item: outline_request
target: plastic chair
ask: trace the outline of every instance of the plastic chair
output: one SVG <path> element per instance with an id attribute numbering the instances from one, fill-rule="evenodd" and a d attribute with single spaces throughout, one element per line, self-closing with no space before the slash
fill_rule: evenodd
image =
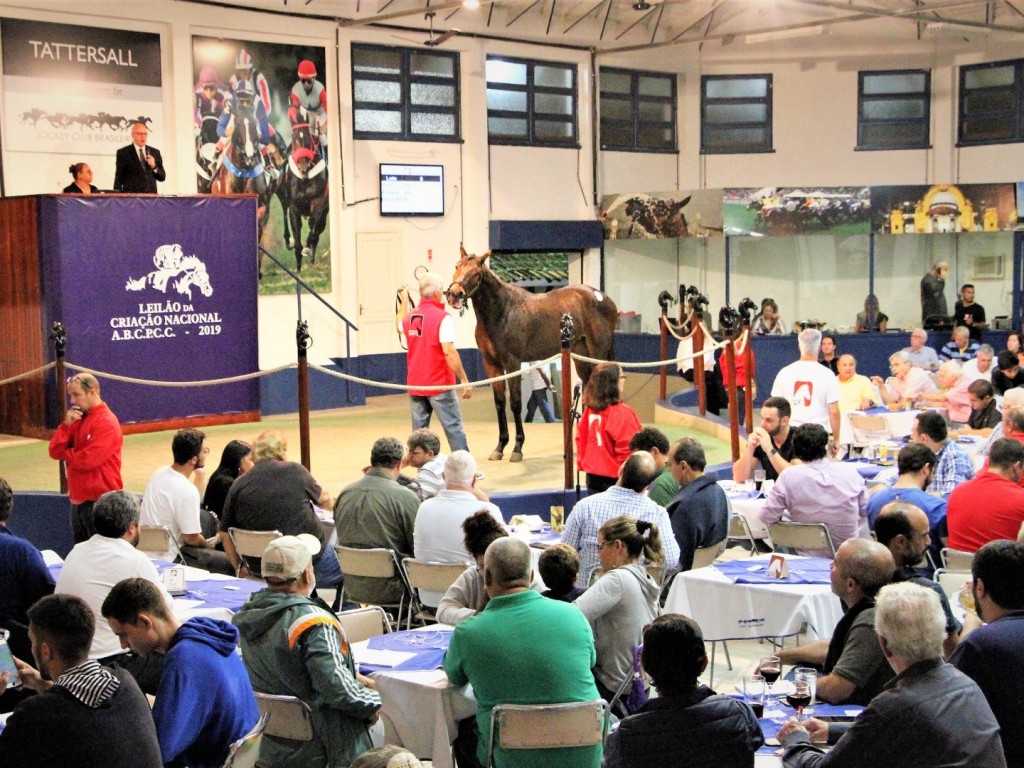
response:
<path id="1" fill-rule="evenodd" d="M 890 439 L 892 435 L 888 420 L 882 415 L 869 415 L 850 411 L 849 416 L 854 445 L 863 446 Z"/>
<path id="2" fill-rule="evenodd" d="M 336 545 L 334 546 L 342 572 L 347 576 L 351 576 L 392 581 L 397 577 L 403 585 L 403 593 L 398 603 L 375 603 L 370 594 L 359 592 L 359 586 L 354 587 L 347 578 L 343 581 L 340 600 L 342 605 L 346 599 L 365 604 L 377 604 L 385 607 L 398 609 L 396 615 L 399 622 L 406 604 L 406 597 L 410 600 L 414 599 L 404 570 L 395 552 L 391 549 L 381 548 L 362 549 Z"/>
<path id="3" fill-rule="evenodd" d="M 507 750 L 565 748 L 591 746 L 603 744 L 607 734 L 610 714 L 608 703 L 602 700 L 586 702 L 534 705 L 499 704 L 492 709 L 487 754 L 487 768 L 494 768 L 494 746 Z"/>
<path id="4" fill-rule="evenodd" d="M 404 558 L 403 564 L 410 589 L 415 590 L 444 593 L 465 572 L 467 567 L 465 563 L 438 563 L 418 561 L 414 558 Z M 408 631 L 411 627 L 411 623 L 414 618 L 418 621 L 425 623 L 436 620 L 436 615 L 420 606 L 419 611 L 414 611 L 415 601 L 410 600 L 408 607 L 406 627 Z"/>
<path id="5" fill-rule="evenodd" d="M 184 559 L 177 542 L 168 526 L 148 525 L 139 525 L 139 541 L 136 548 L 151 557 L 163 560 L 168 560 L 173 563 L 183 563 Z"/>
<path id="6" fill-rule="evenodd" d="M 262 557 L 263 553 L 270 542 L 282 536 L 281 532 L 276 530 L 270 531 L 257 531 L 231 527 L 229 530 L 229 534 L 239 557 L 243 558 L 249 570 L 250 577 L 256 579 L 262 579 L 260 569 L 256 567 L 256 561 Z"/>
<path id="7" fill-rule="evenodd" d="M 268 694 L 256 692 L 255 696 L 259 711 L 268 718 L 264 734 L 273 737 L 298 741 L 311 741 L 314 735 L 311 720 L 311 709 L 305 702 L 293 696 Z"/>
<path id="8" fill-rule="evenodd" d="M 943 590 L 951 604 L 955 606 L 959 600 L 959 593 L 964 584 L 972 582 L 972 576 L 970 572 L 960 571 L 955 570 L 951 571 L 939 568 L 933 573 L 933 580 L 939 584 Z"/>
<path id="9" fill-rule="evenodd" d="M 360 608 L 339 612 L 337 616 L 344 630 L 349 643 L 359 642 L 393 631 L 390 622 L 385 611 L 378 606 L 368 606 Z"/>
<path id="10" fill-rule="evenodd" d="M 947 571 L 952 571 L 971 572 L 971 568 L 974 556 L 973 553 L 946 547 L 941 549 L 940 555 L 942 563 L 942 568 Z"/>
<path id="11" fill-rule="evenodd" d="M 244 736 L 231 745 L 223 768 L 255 768 L 260 752 L 263 735 L 270 717 L 269 713 L 263 713 L 253 728 Z"/>
<path id="12" fill-rule="evenodd" d="M 829 556 L 834 559 L 836 550 L 828 528 L 822 523 L 804 523 L 780 521 L 769 525 L 769 535 L 776 550 L 780 547 L 785 547 L 802 550 L 816 550 L 830 552 Z"/>

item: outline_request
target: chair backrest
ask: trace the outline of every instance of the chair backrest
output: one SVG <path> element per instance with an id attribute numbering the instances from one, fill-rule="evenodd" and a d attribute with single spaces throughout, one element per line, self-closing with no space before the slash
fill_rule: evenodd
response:
<path id="1" fill-rule="evenodd" d="M 410 587 L 414 589 L 420 589 L 430 592 L 437 592 L 444 593 L 466 571 L 467 565 L 463 563 L 435 563 L 419 561 L 413 558 L 404 558 L 403 563 Z"/>
<path id="2" fill-rule="evenodd" d="M 827 527 L 822 523 L 801 523 L 780 521 L 769 526 L 769 534 L 775 548 L 786 547 L 802 550 L 813 550 L 828 551 L 834 558 L 836 549 Z"/>
<path id="3" fill-rule="evenodd" d="M 310 707 L 303 701 L 293 696 L 268 694 L 257 692 L 255 695 L 258 708 L 261 713 L 269 716 L 264 733 L 273 737 L 298 741 L 311 741 L 313 737 Z"/>
<path id="4" fill-rule="evenodd" d="M 728 534 L 728 541 L 734 541 L 747 542 L 751 548 L 751 556 L 758 549 L 752 532 L 748 522 L 742 514 L 735 513 L 730 516 Z"/>
<path id="5" fill-rule="evenodd" d="M 720 554 L 724 551 L 727 539 L 723 539 L 722 541 L 710 546 L 699 548 L 694 552 L 691 569 L 696 569 L 710 566 Z"/>
<path id="6" fill-rule="evenodd" d="M 269 717 L 269 713 L 262 713 L 255 726 L 244 736 L 232 744 L 225 762 L 222 768 L 255 768 L 259 755 L 263 736 Z"/>
<path id="7" fill-rule="evenodd" d="M 139 525 L 139 539 L 136 549 L 149 555 L 174 562 L 183 562 L 182 554 L 169 527 L 156 525 Z"/>
<path id="8" fill-rule="evenodd" d="M 381 548 L 360 549 L 339 545 L 334 546 L 343 574 L 371 578 L 379 578 L 390 579 L 401 573 L 395 553 L 391 549 Z"/>
<path id="9" fill-rule="evenodd" d="M 949 601 L 955 607 L 959 600 L 959 592 L 964 585 L 973 581 L 970 572 L 958 571 L 949 571 L 941 568 L 934 571 L 933 580 L 941 586 Z"/>
<path id="10" fill-rule="evenodd" d="M 237 552 L 240 556 L 260 558 L 270 542 L 282 536 L 281 532 L 276 530 L 270 531 L 257 531 L 231 527 L 228 531 Z"/>
<path id="11" fill-rule="evenodd" d="M 973 560 L 974 553 L 964 551 L 950 548 L 942 548 L 940 554 L 942 562 L 942 569 L 949 571 L 953 571 L 970 572 Z"/>
<path id="12" fill-rule="evenodd" d="M 349 643 L 354 643 L 378 636 L 390 631 L 390 622 L 383 609 L 378 606 L 367 606 L 360 608 L 339 612 L 337 616 L 344 629 Z"/>
<path id="13" fill-rule="evenodd" d="M 890 439 L 892 435 L 887 419 L 881 415 L 871 415 L 855 413 L 850 413 L 849 418 L 852 431 L 854 444 L 859 445 L 867 445 L 871 443 Z"/>
<path id="14" fill-rule="evenodd" d="M 541 749 L 589 746 L 603 744 L 608 729 L 609 711 L 607 702 L 599 700 L 587 702 L 537 705 L 523 705 L 501 704 L 495 706 L 492 711 L 488 753 L 488 766 L 493 766 L 493 757 L 495 745 L 505 749 Z"/>

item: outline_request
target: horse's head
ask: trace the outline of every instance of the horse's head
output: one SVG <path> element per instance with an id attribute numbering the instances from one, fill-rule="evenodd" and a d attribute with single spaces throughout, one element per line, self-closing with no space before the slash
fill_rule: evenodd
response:
<path id="1" fill-rule="evenodd" d="M 461 257 L 457 265 L 450 285 L 445 293 L 449 303 L 455 309 L 464 309 L 467 301 L 479 288 L 482 272 L 488 270 L 487 261 L 491 254 L 491 250 L 480 256 L 468 254 L 460 244 Z"/>
<path id="2" fill-rule="evenodd" d="M 313 134 L 308 123 L 297 123 L 292 128 L 292 143 L 291 147 L 292 157 L 299 170 L 304 174 L 315 163 L 317 154 L 319 149 L 318 140 Z"/>

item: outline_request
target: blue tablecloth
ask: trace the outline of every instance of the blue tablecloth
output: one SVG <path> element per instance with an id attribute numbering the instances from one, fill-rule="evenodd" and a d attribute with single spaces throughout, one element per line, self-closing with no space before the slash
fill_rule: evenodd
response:
<path id="1" fill-rule="evenodd" d="M 782 711 L 782 716 L 766 717 L 759 720 L 759 724 L 766 740 L 776 738 L 781 726 L 796 712 L 781 700 L 777 704 L 773 703 L 765 709 L 770 712 Z M 860 713 L 864 707 L 853 705 L 834 705 L 818 702 L 815 706 L 813 713 L 809 717 L 843 717 L 852 712 Z M 758 750 L 758 754 L 775 754 L 781 747 L 777 745 L 765 745 Z M 734 695 L 735 698 L 743 698 L 738 695 Z"/>
<path id="2" fill-rule="evenodd" d="M 452 634 L 450 629 L 422 631 L 400 631 L 377 636 L 370 639 L 367 644 L 370 649 L 412 653 L 417 655 L 393 667 L 385 667 L 359 662 L 359 668 L 365 674 L 384 670 L 401 671 L 420 671 L 440 668 Z"/>
<path id="3" fill-rule="evenodd" d="M 562 536 L 561 532 L 556 533 L 547 528 L 531 536 L 529 540 L 529 545 L 533 547 L 546 547 L 556 545 L 562 543 Z"/>
<path id="4" fill-rule="evenodd" d="M 742 584 L 804 585 L 811 584 L 830 584 L 831 559 L 808 557 L 804 558 L 786 557 L 790 576 L 784 579 L 777 579 L 767 575 L 768 559 L 753 562 L 743 559 L 716 564 L 712 567 L 728 577 L 733 583 Z"/>

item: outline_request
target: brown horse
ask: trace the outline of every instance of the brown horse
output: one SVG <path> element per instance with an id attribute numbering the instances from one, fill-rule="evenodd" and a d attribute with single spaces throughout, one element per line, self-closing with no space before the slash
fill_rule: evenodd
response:
<path id="1" fill-rule="evenodd" d="M 574 327 L 571 351 L 600 360 L 611 360 L 618 307 L 607 295 L 588 286 L 569 286 L 543 294 L 533 294 L 503 281 L 488 266 L 489 251 L 481 256 L 469 255 L 460 245 L 461 257 L 446 295 L 453 308 L 462 309 L 471 297 L 477 320 L 475 336 L 488 378 L 519 371 L 521 363 L 549 358 L 560 352 L 560 319 L 566 312 L 572 316 Z M 489 459 L 501 460 L 509 438 L 506 411 L 505 381 L 492 384 L 499 427 L 499 443 Z M 511 406 L 516 428 L 516 440 L 511 462 L 521 461 L 525 435 L 522 423 L 521 387 L 517 378 L 511 388 Z M 594 365 L 576 360 L 576 369 L 585 386 Z"/>

